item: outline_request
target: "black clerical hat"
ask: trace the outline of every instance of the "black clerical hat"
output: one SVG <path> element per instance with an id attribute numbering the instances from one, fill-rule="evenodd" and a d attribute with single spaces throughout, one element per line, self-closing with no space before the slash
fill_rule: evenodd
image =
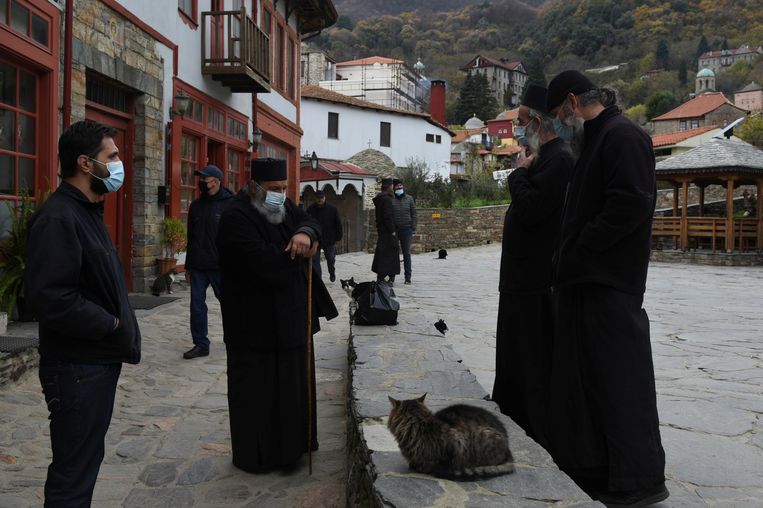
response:
<path id="1" fill-rule="evenodd" d="M 281 159 L 265 158 L 259 158 L 251 160 L 251 179 L 258 182 L 271 181 L 281 181 L 287 179 L 287 172 L 286 161 Z"/>
<path id="2" fill-rule="evenodd" d="M 526 89 L 521 104 L 536 111 L 546 112 L 547 88 L 537 85 L 529 84 Z"/>
<path id="3" fill-rule="evenodd" d="M 546 105 L 549 112 L 562 104 L 567 95 L 570 93 L 577 95 L 597 88 L 587 77 L 578 71 L 574 70 L 567 70 L 559 74 L 550 81 L 548 88 L 548 92 Z"/>

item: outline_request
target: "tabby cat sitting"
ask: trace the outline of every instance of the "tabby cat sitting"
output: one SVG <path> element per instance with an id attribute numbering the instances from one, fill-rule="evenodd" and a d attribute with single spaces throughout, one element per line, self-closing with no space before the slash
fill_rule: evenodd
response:
<path id="1" fill-rule="evenodd" d="M 514 472 L 513 457 L 509 447 L 507 431 L 498 418 L 487 409 L 461 404 L 447 407 L 433 414 L 424 404 L 425 394 L 419 398 L 402 401 L 389 397 L 392 407 L 388 421 L 388 428 L 397 441 L 402 454 L 413 470 L 443 478 L 463 480 L 507 474 Z"/>

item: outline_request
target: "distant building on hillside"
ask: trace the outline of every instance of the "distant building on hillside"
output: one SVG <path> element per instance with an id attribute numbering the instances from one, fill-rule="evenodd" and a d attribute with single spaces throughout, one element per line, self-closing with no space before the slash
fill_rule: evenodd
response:
<path id="1" fill-rule="evenodd" d="M 733 104 L 720 92 L 713 92 L 700 95 L 686 102 L 670 111 L 652 119 L 653 133 L 658 134 L 690 130 L 710 125 L 724 127 L 734 121 L 747 115 L 748 111 Z"/>
<path id="2" fill-rule="evenodd" d="M 716 73 L 732 65 L 736 62 L 742 60 L 746 61 L 751 64 L 757 58 L 763 54 L 763 47 L 758 46 L 752 48 L 747 45 L 743 45 L 738 48 L 724 50 L 710 51 L 702 54 L 698 59 L 698 69 L 707 68 Z"/>
<path id="3" fill-rule="evenodd" d="M 763 87 L 754 81 L 734 93 L 734 102 L 736 106 L 755 112 L 763 110 Z"/>
<path id="4" fill-rule="evenodd" d="M 337 93 L 377 104 L 385 107 L 415 112 L 422 112 L 424 95 L 423 78 L 415 69 L 409 67 L 401 60 L 377 56 L 336 63 L 336 77 L 318 82 L 319 86 Z"/>
<path id="5" fill-rule="evenodd" d="M 336 63 L 334 59 L 329 56 L 324 51 L 310 48 L 307 44 L 302 43 L 300 60 L 301 66 L 301 75 L 300 79 L 301 85 L 317 85 L 322 81 L 327 81 L 336 79 Z"/>
<path id="6" fill-rule="evenodd" d="M 513 106 L 518 105 L 528 77 L 527 73 L 521 61 L 510 61 L 504 58 L 496 59 L 478 55 L 460 69 L 469 74 L 480 73 L 486 76 L 492 93 L 500 106 L 506 105 Z"/>

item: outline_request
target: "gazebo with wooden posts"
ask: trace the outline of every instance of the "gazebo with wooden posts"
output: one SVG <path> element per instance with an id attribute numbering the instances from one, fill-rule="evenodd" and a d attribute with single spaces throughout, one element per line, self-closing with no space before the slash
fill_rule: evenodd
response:
<path id="1" fill-rule="evenodd" d="M 727 252 L 754 250 L 763 250 L 763 220 L 760 200 L 763 190 L 763 151 L 743 141 L 727 139 L 714 139 L 691 150 L 658 162 L 656 166 L 656 180 L 670 182 L 673 186 L 673 213 L 671 217 L 653 217 L 653 237 L 671 237 L 675 247 L 684 250 L 707 247 L 713 250 L 721 249 Z M 734 217 L 734 189 L 744 185 L 756 185 L 758 201 L 754 215 L 746 217 Z M 710 185 L 720 185 L 726 187 L 726 200 L 725 213 L 719 216 L 705 215 L 705 188 Z M 690 183 L 699 188 L 699 216 L 688 216 L 688 194 Z M 681 195 L 679 212 L 679 187 Z"/>

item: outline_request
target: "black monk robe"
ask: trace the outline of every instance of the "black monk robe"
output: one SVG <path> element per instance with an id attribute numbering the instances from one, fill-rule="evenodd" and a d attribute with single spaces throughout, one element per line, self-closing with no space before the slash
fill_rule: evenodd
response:
<path id="1" fill-rule="evenodd" d="M 543 433 L 548 392 L 553 333 L 550 289 L 552 276 L 552 257 L 559 228 L 565 191 L 574 163 L 574 158 L 566 143 L 556 138 L 543 145 L 537 160 L 529 167 L 513 170 L 508 179 L 512 200 L 504 221 L 499 289 L 500 293 L 496 340 L 496 374 L 492 397 L 499 405 L 503 413 L 509 416 L 526 431 L 528 435 L 540 443 L 545 444 Z"/>
<path id="2" fill-rule="evenodd" d="M 399 247 L 399 243 L 397 239 L 394 218 L 393 197 L 386 193 L 379 193 L 373 200 L 375 207 L 375 216 L 378 235 L 377 242 L 372 263 L 372 270 L 379 277 L 394 276 L 400 273 Z"/>
<path id="3" fill-rule="evenodd" d="M 645 132 L 622 115 L 614 105 L 584 123 L 585 141 L 571 180 L 562 224 L 554 285 L 558 306 L 557 332 L 555 337 L 547 434 L 550 452 L 556 463 L 586 490 L 627 491 L 652 488 L 664 481 L 665 458 L 660 437 L 648 317 L 642 307 L 650 250 L 652 216 L 655 204 L 655 165 L 651 141 Z"/>
<path id="4" fill-rule="evenodd" d="M 299 256 L 293 260 L 284 249 L 293 235 L 299 232 L 307 233 L 313 241 L 320 241 L 320 227 L 317 222 L 287 199 L 285 221 L 278 225 L 270 224 L 263 215 L 252 206 L 249 195 L 241 190 L 220 219 L 217 243 L 220 260 L 222 283 L 221 305 L 228 364 L 228 394 L 234 466 L 250 472 L 267 472 L 277 467 L 295 464 L 307 449 L 308 400 L 312 399 L 313 449 L 317 448 L 314 367 L 311 381 L 312 393 L 307 390 L 307 259 Z M 318 315 L 330 319 L 339 315 L 321 279 L 313 276 L 313 332 L 319 331 Z"/>

